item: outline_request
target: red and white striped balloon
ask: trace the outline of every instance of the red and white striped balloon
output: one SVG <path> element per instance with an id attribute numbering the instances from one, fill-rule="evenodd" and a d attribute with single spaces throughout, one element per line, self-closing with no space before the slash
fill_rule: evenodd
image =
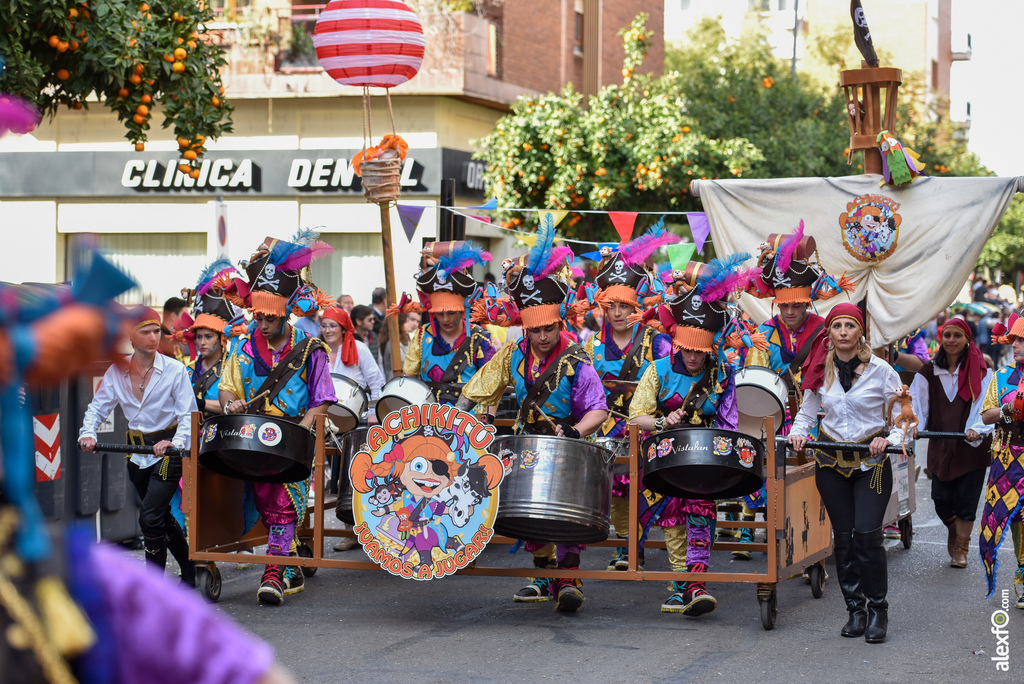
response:
<path id="1" fill-rule="evenodd" d="M 422 24 L 406 4 L 397 0 L 332 0 L 320 15 L 316 24 L 313 40 L 320 63 L 330 76 L 342 85 L 383 87 L 388 88 L 404 83 L 416 75 L 422 63 L 425 46 Z"/>

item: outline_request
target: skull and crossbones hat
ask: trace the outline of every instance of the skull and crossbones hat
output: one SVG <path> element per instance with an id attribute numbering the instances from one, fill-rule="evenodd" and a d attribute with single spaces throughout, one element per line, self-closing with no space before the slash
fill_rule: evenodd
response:
<path id="1" fill-rule="evenodd" d="M 853 281 L 843 275 L 837 280 L 828 275 L 820 265 L 809 261 L 813 256 L 816 260 L 816 245 L 813 236 L 804 236 L 804 224 L 801 219 L 798 229 L 793 233 L 771 234 L 762 245 L 758 265 L 761 270 L 761 276 L 754 279 L 747 291 L 758 298 L 773 298 L 776 303 L 808 303 L 813 301 L 829 299 L 843 291 L 849 292 L 853 290 Z"/>
<path id="2" fill-rule="evenodd" d="M 318 239 L 319 233 L 301 229 L 290 241 L 267 237 L 243 268 L 248 281 L 247 292 L 241 292 L 242 288 L 238 288 L 241 302 L 254 313 L 282 317 L 292 313 L 299 315 L 312 315 L 320 304 L 329 304 L 308 279 L 309 266 L 313 260 L 332 251 L 331 247 Z"/>

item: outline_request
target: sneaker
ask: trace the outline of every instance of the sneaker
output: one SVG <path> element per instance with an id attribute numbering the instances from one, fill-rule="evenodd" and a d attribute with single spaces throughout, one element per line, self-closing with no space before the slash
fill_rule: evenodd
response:
<path id="1" fill-rule="evenodd" d="M 1022 566 L 1017 568 L 1014 580 L 1015 589 L 1018 595 L 1018 598 L 1015 606 L 1020 609 L 1024 609 L 1024 566 Z"/>
<path id="2" fill-rule="evenodd" d="M 580 588 L 574 580 L 568 579 L 556 580 L 553 584 L 553 590 L 556 594 L 557 599 L 556 606 L 556 610 L 563 612 L 578 612 L 582 606 L 584 601 L 584 596 Z"/>
<path id="3" fill-rule="evenodd" d="M 753 528 L 744 528 L 740 530 L 739 543 L 753 543 L 754 539 Z M 748 550 L 734 550 L 732 553 L 733 558 L 737 560 L 751 560 L 751 552 Z"/>
<path id="4" fill-rule="evenodd" d="M 628 570 L 628 559 L 627 548 L 623 547 L 617 547 L 616 552 L 612 559 L 608 563 L 607 570 L 612 571 L 623 571 Z"/>
<path id="5" fill-rule="evenodd" d="M 901 539 L 901 533 L 897 525 L 886 525 L 883 531 L 883 535 L 885 539 L 894 539 L 898 540 Z"/>
<path id="6" fill-rule="evenodd" d="M 694 586 L 682 595 L 681 599 L 683 606 L 680 612 L 686 615 L 695 616 L 703 615 L 714 611 L 717 606 L 717 601 L 700 586 Z"/>
<path id="7" fill-rule="evenodd" d="M 268 564 L 265 568 L 257 595 L 257 599 L 261 603 L 272 605 L 283 605 L 284 591 L 283 572 L 281 566 L 274 564 Z"/>
<path id="8" fill-rule="evenodd" d="M 553 578 L 531 578 L 531 582 L 527 585 L 515 593 L 513 597 L 513 602 L 542 602 L 551 600 L 550 589 L 553 582 Z"/>
<path id="9" fill-rule="evenodd" d="M 283 570 L 284 595 L 286 596 L 304 591 L 304 576 L 300 567 L 292 566 L 288 566 Z"/>
<path id="10" fill-rule="evenodd" d="M 359 546 L 358 541 L 353 537 L 342 537 L 338 542 L 333 545 L 333 550 L 339 552 L 350 550 Z"/>
<path id="11" fill-rule="evenodd" d="M 683 594 L 679 593 L 673 593 L 661 606 L 661 612 L 666 613 L 682 613 L 685 605 L 683 598 Z"/>

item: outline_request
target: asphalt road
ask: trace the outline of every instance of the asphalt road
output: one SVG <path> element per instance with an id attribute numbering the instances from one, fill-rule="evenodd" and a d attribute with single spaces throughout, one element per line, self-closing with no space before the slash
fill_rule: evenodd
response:
<path id="1" fill-rule="evenodd" d="M 239 569 L 233 564 L 218 564 L 225 580 L 218 608 L 275 646 L 280 661 L 301 681 L 536 682 L 547 680 L 599 682 L 968 682 L 1024 682 L 1024 610 L 1009 608 L 1010 672 L 998 672 L 992 659 L 997 641 L 991 631 L 991 616 L 999 607 L 999 596 L 984 600 L 985 582 L 974 540 L 967 570 L 950 569 L 945 548 L 946 529 L 933 514 L 927 478 L 920 476 L 913 547 L 906 551 L 898 541 L 888 541 L 890 621 L 888 642 L 878 646 L 838 635 L 846 615 L 831 563 L 823 598 L 813 599 L 808 585 L 798 577 L 779 584 L 779 615 L 774 631 L 762 629 L 753 584 L 711 584 L 708 590 L 718 599 L 718 610 L 699 619 L 660 613 L 659 606 L 668 594 L 664 582 L 586 581 L 586 604 L 578 615 L 557 614 L 552 603 L 524 605 L 510 601 L 520 579 L 459 576 L 428 582 L 397 579 L 383 572 L 322 569 L 280 607 L 260 606 L 254 598 L 262 567 Z M 764 569 L 764 554 L 747 563 L 732 560 L 727 552 L 712 553 L 712 570 Z M 528 554 L 509 556 L 507 545 L 485 549 L 482 564 L 529 565 Z M 999 585 L 1015 601 L 1012 583 L 1014 561 L 1009 538 L 1002 549 Z M 593 548 L 582 555 L 584 568 L 604 569 L 610 550 Z M 648 551 L 648 569 L 669 569 L 665 551 Z M 363 555 L 358 549 L 336 554 L 356 559 Z"/>

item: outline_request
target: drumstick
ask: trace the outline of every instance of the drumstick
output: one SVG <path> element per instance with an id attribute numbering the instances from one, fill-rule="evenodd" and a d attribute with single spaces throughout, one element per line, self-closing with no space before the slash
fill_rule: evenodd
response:
<path id="1" fill-rule="evenodd" d="M 557 434 L 558 425 L 548 417 L 544 411 L 534 402 L 533 405 L 534 409 L 546 420 L 551 427 L 553 431 Z"/>
<path id="2" fill-rule="evenodd" d="M 260 393 L 248 400 L 242 403 L 247 407 L 253 402 L 266 396 L 270 393 L 269 389 Z"/>

